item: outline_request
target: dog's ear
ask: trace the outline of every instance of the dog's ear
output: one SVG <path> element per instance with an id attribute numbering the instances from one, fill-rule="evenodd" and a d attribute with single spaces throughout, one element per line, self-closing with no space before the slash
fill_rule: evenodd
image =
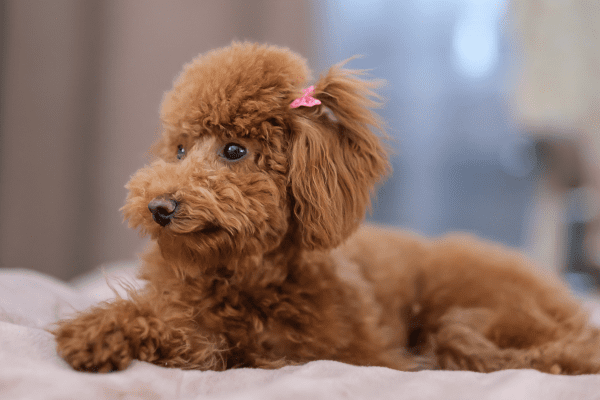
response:
<path id="1" fill-rule="evenodd" d="M 298 221 L 300 237 L 306 249 L 326 249 L 338 246 L 358 227 L 370 205 L 370 195 L 375 185 L 389 170 L 388 156 L 376 131 L 384 136 L 381 119 L 371 109 L 378 106 L 378 96 L 372 91 L 382 85 L 382 81 L 369 81 L 359 78 L 365 72 L 343 69 L 344 62 L 333 67 L 316 84 L 312 96 L 322 103 L 313 107 L 301 107 L 289 110 L 292 114 L 292 146 L 290 154 L 289 186 L 294 203 L 294 214 Z"/>

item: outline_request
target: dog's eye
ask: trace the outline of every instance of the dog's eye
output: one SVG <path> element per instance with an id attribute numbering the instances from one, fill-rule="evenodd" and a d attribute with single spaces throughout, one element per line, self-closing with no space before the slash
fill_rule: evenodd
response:
<path id="1" fill-rule="evenodd" d="M 230 161 L 235 161 L 240 159 L 244 157 L 247 153 L 247 149 L 242 146 L 235 143 L 229 143 L 224 146 L 222 153 L 223 157 Z"/>
<path id="2" fill-rule="evenodd" d="M 182 159 L 185 157 L 185 153 L 186 153 L 185 149 L 182 145 L 178 145 L 177 152 L 177 159 L 181 160 Z"/>

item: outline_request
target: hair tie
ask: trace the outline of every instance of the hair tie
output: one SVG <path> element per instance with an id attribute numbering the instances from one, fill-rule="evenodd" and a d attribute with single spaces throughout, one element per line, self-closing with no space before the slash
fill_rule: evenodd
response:
<path id="1" fill-rule="evenodd" d="M 311 96 L 315 89 L 315 85 L 311 85 L 311 86 L 303 90 L 303 95 L 300 97 L 295 99 L 290 105 L 291 108 L 297 108 L 301 106 L 311 107 L 317 105 L 321 104 L 321 101 Z"/>

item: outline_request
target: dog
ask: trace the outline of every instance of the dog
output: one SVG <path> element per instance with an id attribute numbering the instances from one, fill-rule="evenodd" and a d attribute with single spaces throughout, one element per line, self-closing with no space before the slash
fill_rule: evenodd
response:
<path id="1" fill-rule="evenodd" d="M 390 173 L 384 123 L 373 110 L 380 104 L 379 81 L 366 79 L 364 71 L 348 70 L 343 63 L 334 66 L 307 89 L 311 74 L 304 59 L 287 49 L 236 41 L 230 46 L 201 55 L 186 66 L 161 103 L 162 136 L 154 147 L 157 159 L 132 175 L 123 212 L 131 227 L 152 238 L 152 244 L 142 256 L 140 275 L 146 286 L 57 323 L 54 329 L 58 352 L 75 370 L 104 372 L 124 369 L 135 359 L 173 368 L 215 370 L 244 367 L 275 368 L 318 360 L 333 360 L 356 365 L 382 366 L 402 370 L 443 369 L 487 372 L 511 368 L 531 368 L 555 374 L 598 373 L 599 331 L 589 323 L 587 314 L 560 281 L 541 272 L 519 252 L 463 234 L 452 234 L 435 239 L 381 226 L 361 225 L 375 187 Z"/>

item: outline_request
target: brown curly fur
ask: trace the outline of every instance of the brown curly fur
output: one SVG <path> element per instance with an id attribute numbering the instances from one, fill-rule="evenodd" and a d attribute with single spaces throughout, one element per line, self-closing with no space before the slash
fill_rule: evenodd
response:
<path id="1" fill-rule="evenodd" d="M 554 373 L 596 373 L 600 368 L 598 331 L 588 325 L 587 315 L 561 284 L 544 278 L 519 253 L 460 234 L 431 240 L 404 232 L 369 226 L 359 227 L 369 203 L 370 191 L 389 170 L 386 152 L 379 135 L 382 123 L 371 109 L 377 105 L 374 91 L 381 83 L 361 79 L 361 73 L 336 65 L 317 81 L 314 95 L 322 105 L 292 109 L 288 106 L 306 84 L 310 74 L 304 60 L 286 49 L 236 42 L 229 47 L 204 54 L 188 65 L 164 98 L 161 111 L 164 133 L 155 148 L 158 159 L 132 176 L 124 214 L 130 225 L 154 239 L 154 246 L 143 257 L 141 276 L 147 283 L 145 288 L 58 323 L 55 332 L 59 354 L 76 369 L 87 371 L 121 370 L 134 358 L 170 367 L 219 370 L 238 367 L 272 368 L 322 359 L 335 360 L 360 365 L 377 365 L 406 370 L 433 368 L 491 371 L 508 368 L 533 368 Z M 164 227 L 154 222 L 147 203 L 162 196 L 177 200 L 180 205 L 173 219 Z M 225 144 L 231 142 L 246 146 L 249 155 L 233 163 L 218 155 Z M 185 159 L 176 159 L 179 144 L 186 149 Z"/>

